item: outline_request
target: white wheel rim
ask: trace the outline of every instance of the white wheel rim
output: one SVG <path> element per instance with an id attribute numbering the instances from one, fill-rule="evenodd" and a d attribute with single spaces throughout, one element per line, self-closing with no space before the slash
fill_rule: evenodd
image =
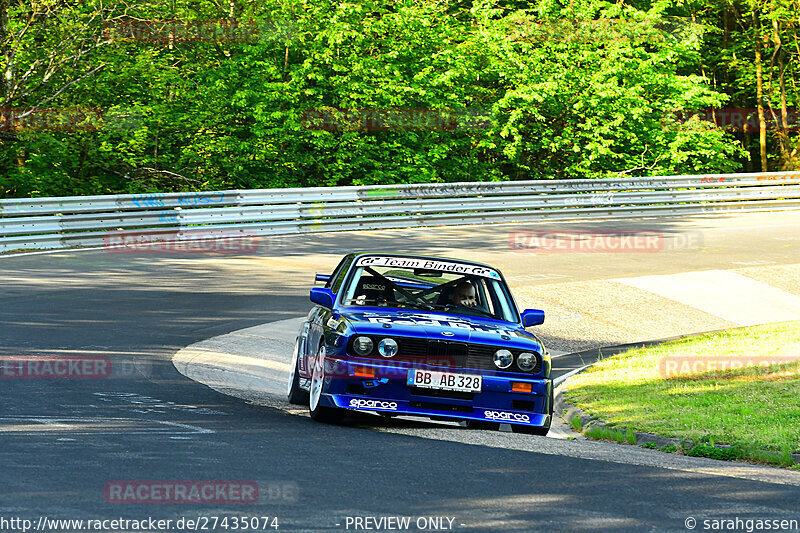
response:
<path id="1" fill-rule="evenodd" d="M 314 365 L 312 373 L 312 378 L 310 388 L 310 408 L 313 412 L 317 409 L 321 395 L 324 376 L 324 357 L 325 349 L 323 345 L 320 349 L 314 361 Z"/>
<path id="2" fill-rule="evenodd" d="M 298 347 L 299 339 L 295 344 L 289 379 L 288 383 L 287 392 L 287 396 L 291 395 L 293 390 L 294 381 L 297 367 L 298 357 Z"/>

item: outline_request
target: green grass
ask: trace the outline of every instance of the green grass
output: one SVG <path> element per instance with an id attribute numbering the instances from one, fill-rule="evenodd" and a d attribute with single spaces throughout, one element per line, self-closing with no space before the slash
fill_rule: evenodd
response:
<path id="1" fill-rule="evenodd" d="M 608 440 L 628 444 L 636 444 L 636 437 L 634 432 L 631 428 L 624 432 L 618 430 L 614 428 L 598 426 L 599 427 L 592 427 L 585 431 L 584 434 L 592 439 L 603 440 Z"/>
<path id="2" fill-rule="evenodd" d="M 600 440 L 607 440 L 622 443 L 627 443 L 626 436 L 622 433 L 611 428 L 601 427 L 591 427 L 584 432 L 585 435 L 593 439 Z"/>
<path id="3" fill-rule="evenodd" d="M 624 426 L 632 434 L 633 430 L 705 443 L 733 445 L 738 456 L 759 460 L 758 450 L 772 450 L 785 460 L 789 453 L 800 453 L 800 362 L 766 368 L 725 369 L 696 374 L 665 377 L 658 362 L 667 357 L 735 358 L 736 362 L 759 357 L 800 357 L 800 322 L 786 322 L 727 331 L 674 341 L 648 348 L 637 348 L 604 360 L 567 381 L 565 398 L 586 412 L 613 426 Z M 709 451 L 706 446 L 694 453 L 734 453 Z"/>
<path id="4" fill-rule="evenodd" d="M 720 448 L 707 444 L 701 444 L 693 447 L 686 452 L 686 456 L 703 457 L 722 460 L 734 460 L 742 458 L 739 450 L 733 447 L 729 448 Z"/>

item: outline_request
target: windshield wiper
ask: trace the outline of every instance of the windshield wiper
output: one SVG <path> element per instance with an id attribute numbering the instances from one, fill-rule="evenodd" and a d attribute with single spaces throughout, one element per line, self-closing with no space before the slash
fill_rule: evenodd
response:
<path id="1" fill-rule="evenodd" d="M 407 306 L 415 308 L 422 309 L 427 311 L 431 311 L 435 310 L 434 306 L 433 304 L 429 304 L 425 302 L 409 301 L 403 302 L 397 302 L 397 307 L 403 306 Z"/>
<path id="2" fill-rule="evenodd" d="M 462 306 L 465 309 L 471 312 L 476 312 L 486 317 L 496 319 L 496 316 L 491 313 L 488 312 L 478 308 Z"/>
<path id="3" fill-rule="evenodd" d="M 486 317 L 496 319 L 496 316 L 490 313 L 479 308 L 459 305 L 455 304 L 429 304 L 432 308 L 437 309 L 448 311 L 457 311 L 459 315 L 462 311 L 467 312 L 477 312 Z"/>

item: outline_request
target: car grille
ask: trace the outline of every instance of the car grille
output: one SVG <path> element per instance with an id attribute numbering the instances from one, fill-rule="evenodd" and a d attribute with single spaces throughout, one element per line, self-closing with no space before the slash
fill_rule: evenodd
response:
<path id="1" fill-rule="evenodd" d="M 471 345 L 467 362 L 467 367 L 483 370 L 498 370 L 493 361 L 494 354 L 499 348 L 494 346 L 484 345 Z"/>
<path id="2" fill-rule="evenodd" d="M 439 367 L 447 367 L 457 369 L 471 369 L 493 371 L 498 370 L 493 361 L 494 353 L 502 347 L 489 345 L 471 344 L 461 342 L 400 337 L 393 337 L 398 343 L 398 357 L 391 359 Z M 537 354 L 536 364 L 533 370 L 524 374 L 536 374 L 542 369 L 542 358 Z M 513 372 L 523 372 L 514 365 L 505 371 Z M 511 349 L 515 356 L 522 351 Z M 376 353 L 372 357 L 386 360 Z M 377 346 L 378 338 L 374 338 L 373 341 Z"/>

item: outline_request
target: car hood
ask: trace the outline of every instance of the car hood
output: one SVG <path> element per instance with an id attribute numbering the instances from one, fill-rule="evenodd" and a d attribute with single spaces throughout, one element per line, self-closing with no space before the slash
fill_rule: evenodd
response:
<path id="1" fill-rule="evenodd" d="M 406 336 L 453 341 L 506 346 L 510 347 L 517 346 L 522 349 L 531 348 L 536 344 L 540 344 L 537 338 L 519 325 L 469 316 L 411 311 L 389 312 L 360 311 L 343 313 L 341 318 L 347 321 L 354 333 L 365 335 L 390 336 Z"/>

